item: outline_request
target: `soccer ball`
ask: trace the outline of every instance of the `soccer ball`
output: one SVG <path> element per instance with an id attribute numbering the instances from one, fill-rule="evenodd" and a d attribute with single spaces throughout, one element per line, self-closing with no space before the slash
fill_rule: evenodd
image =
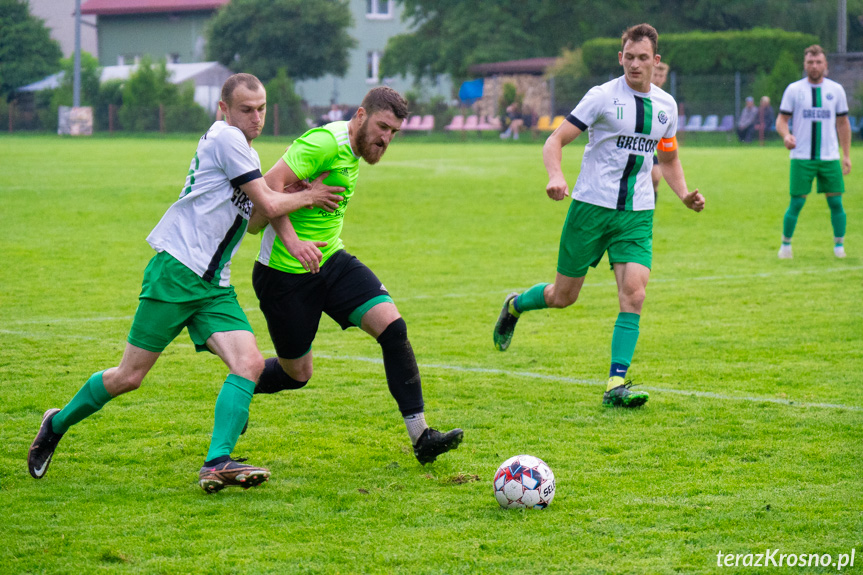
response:
<path id="1" fill-rule="evenodd" d="M 549 466 L 539 458 L 528 455 L 518 455 L 508 459 L 499 466 L 494 478 L 494 496 L 502 508 L 531 508 L 542 509 L 548 506 L 554 498 L 555 492 L 555 477 Z"/>

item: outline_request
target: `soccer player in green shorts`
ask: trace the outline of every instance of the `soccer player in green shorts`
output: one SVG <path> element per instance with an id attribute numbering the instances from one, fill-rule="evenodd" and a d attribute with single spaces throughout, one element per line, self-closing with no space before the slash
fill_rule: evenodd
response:
<path id="1" fill-rule="evenodd" d="M 665 181 L 689 209 L 700 212 L 706 202 L 698 190 L 689 193 L 677 152 L 677 104 L 671 96 L 651 83 L 653 69 L 661 61 L 657 51 L 658 34 L 652 26 L 642 23 L 623 32 L 619 62 L 625 71 L 623 76 L 590 90 L 558 129 L 550 135 L 543 149 L 544 163 L 549 176 L 546 192 L 556 202 L 568 195 L 569 189 L 561 168 L 562 149 L 589 128 L 589 137 L 577 182 L 572 192 L 573 198 L 561 236 L 556 279 L 553 284 L 539 283 L 521 294 L 513 293 L 507 296 L 493 332 L 494 345 L 501 351 L 508 349 L 518 319 L 525 312 L 538 309 L 568 307 L 576 301 L 590 266 L 596 267 L 606 251 L 617 282 L 620 310 L 612 335 L 610 375 L 602 403 L 608 406 L 637 407 L 649 400 L 646 392 L 632 390 L 625 378 L 633 356 L 639 332 L 640 317 L 652 261 L 652 231 L 654 199 L 651 177 L 652 157 L 656 149 Z"/>
<path id="2" fill-rule="evenodd" d="M 317 183 L 294 193 L 275 192 L 266 186 L 257 152 L 250 145 L 260 134 L 265 121 L 266 93 L 260 81 L 250 74 L 236 74 L 225 80 L 219 104 L 226 120 L 215 122 L 200 140 L 178 200 L 170 207 L 146 240 L 157 252 L 146 268 L 138 306 L 119 366 L 94 373 L 64 408 L 47 410 L 28 454 L 28 469 L 35 479 L 44 477 L 60 438 L 73 426 L 99 410 L 113 398 L 138 388 L 167 345 L 186 327 L 198 351 L 210 351 L 220 357 L 230 370 L 216 401 L 214 426 L 209 451 L 199 474 L 199 485 L 209 494 L 230 485 L 253 487 L 269 479 L 270 471 L 234 460 L 231 454 L 247 418 L 254 387 L 265 364 L 252 330 L 230 283 L 230 263 L 245 234 L 250 217 L 273 217 L 311 206 L 333 211 L 341 197 L 334 193 L 344 189 Z"/>
<path id="3" fill-rule="evenodd" d="M 324 182 L 345 188 L 343 200 L 332 214 L 319 210 L 300 210 L 271 221 L 264 231 L 261 246 L 253 274 L 253 284 L 278 357 L 268 359 L 255 393 L 271 393 L 304 387 L 313 373 L 312 346 L 322 314 L 326 313 L 344 329 L 356 326 L 375 338 L 381 348 L 388 387 L 403 417 L 417 460 L 423 465 L 434 461 L 437 456 L 458 446 L 463 436 L 462 429 L 440 432 L 426 425 L 420 374 L 408 336 L 406 324 L 385 287 L 370 269 L 345 250 L 340 236 L 346 211 L 355 191 L 360 158 L 373 165 L 379 161 L 408 113 L 406 101 L 399 93 L 389 87 L 378 87 L 369 91 L 351 121 L 336 121 L 308 131 L 296 140 L 266 176 L 268 184 L 276 189 L 329 172 Z"/>
<path id="4" fill-rule="evenodd" d="M 842 202 L 844 187 L 843 175 L 851 174 L 850 150 L 851 132 L 846 94 L 842 86 L 826 77 L 827 61 L 823 49 L 816 44 L 804 50 L 804 69 L 807 77 L 790 84 L 783 94 L 775 127 L 790 153 L 790 204 L 784 216 L 782 242 L 777 256 L 781 259 L 792 259 L 791 241 L 800 213 L 811 190 L 813 179 L 817 179 L 817 193 L 824 194 L 831 214 L 835 257 L 845 258 L 844 239 L 846 228 L 846 216 Z M 789 130 L 789 119 L 792 120 L 793 130 Z M 842 153 L 841 165 L 839 157 L 840 145 Z"/>

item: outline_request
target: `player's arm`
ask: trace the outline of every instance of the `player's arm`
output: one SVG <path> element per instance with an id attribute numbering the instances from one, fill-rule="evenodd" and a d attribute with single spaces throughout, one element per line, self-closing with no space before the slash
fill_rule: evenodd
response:
<path id="1" fill-rule="evenodd" d="M 324 247 L 328 244 L 322 241 L 303 241 L 299 239 L 286 211 L 275 217 L 268 218 L 270 224 L 290 254 L 299 261 L 303 268 L 312 273 L 318 273 L 323 255 L 319 248 Z M 265 178 L 267 185 L 272 188 L 282 190 L 289 190 L 300 182 L 299 178 L 285 161 L 281 157 L 272 168 L 266 173 Z M 336 209 L 339 201 L 343 200 L 343 196 L 334 196 L 334 205 L 330 206 L 317 205 L 331 212 Z M 323 185 L 322 181 L 329 172 L 324 172 L 312 183 Z M 329 191 L 345 191 L 342 187 L 325 186 Z"/>
<path id="2" fill-rule="evenodd" d="M 687 207 L 697 212 L 704 210 L 705 199 L 697 190 L 689 193 L 680 159 L 677 152 L 676 138 L 662 139 L 657 153 L 662 174 L 668 185 Z"/>
<path id="3" fill-rule="evenodd" d="M 783 142 L 786 148 L 790 150 L 796 148 L 796 138 L 790 132 L 788 123 L 791 115 L 780 110 L 776 120 L 776 132 L 783 138 Z"/>
<path id="4" fill-rule="evenodd" d="M 580 127 L 571 121 L 574 117 L 570 115 L 548 138 L 543 147 L 543 161 L 549 177 L 546 191 L 548 196 L 555 201 L 561 200 L 568 195 L 569 189 L 562 168 L 562 149 L 577 138 L 587 126 Z"/>
<path id="5" fill-rule="evenodd" d="M 836 117 L 836 124 L 837 134 L 842 153 L 842 171 L 844 175 L 850 174 L 851 168 L 850 150 L 852 134 L 849 119 L 847 113 Z"/>
<path id="6" fill-rule="evenodd" d="M 309 208 L 316 206 L 330 212 L 335 210 L 342 198 L 338 193 L 344 191 L 344 188 L 326 185 L 322 180 L 327 176 L 326 172 L 310 184 L 303 181 L 296 181 L 283 188 L 274 188 L 268 184 L 266 178 L 257 180 L 258 184 L 252 184 L 255 180 L 239 186 L 252 200 L 254 206 L 247 230 L 248 233 L 256 234 L 267 225 L 270 219 L 290 213 L 304 207 Z M 248 190 L 243 186 L 250 186 Z"/>

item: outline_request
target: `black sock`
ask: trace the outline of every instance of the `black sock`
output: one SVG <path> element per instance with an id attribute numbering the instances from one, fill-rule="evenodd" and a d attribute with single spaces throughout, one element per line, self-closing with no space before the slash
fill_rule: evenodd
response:
<path id="1" fill-rule="evenodd" d="M 407 336 L 406 324 L 402 318 L 398 318 L 389 325 L 377 339 L 382 349 L 386 376 L 390 392 L 395 399 L 403 416 L 412 415 L 423 411 L 424 405 L 422 396 L 421 379 L 413 351 Z"/>
<path id="2" fill-rule="evenodd" d="M 289 389 L 299 389 L 306 385 L 307 381 L 300 382 L 290 377 L 282 368 L 278 361 L 278 358 L 270 358 L 265 361 L 265 367 L 255 388 L 254 394 L 270 394 Z"/>

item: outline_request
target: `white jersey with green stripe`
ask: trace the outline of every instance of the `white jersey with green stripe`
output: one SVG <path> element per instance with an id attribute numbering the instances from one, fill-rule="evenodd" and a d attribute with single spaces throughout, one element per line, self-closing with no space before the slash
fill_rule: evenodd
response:
<path id="1" fill-rule="evenodd" d="M 259 155 L 249 144 L 241 131 L 223 121 L 216 121 L 201 138 L 179 198 L 167 211 L 146 239 L 157 252 L 167 252 L 206 281 L 226 287 L 230 285 L 230 262 L 239 247 L 246 231 L 253 206 L 252 202 L 239 186 L 262 176 Z"/>
<path id="2" fill-rule="evenodd" d="M 779 109 L 780 113 L 791 116 L 791 132 L 796 140 L 796 147 L 790 151 L 790 159 L 819 160 L 836 160 L 840 159 L 838 137 L 836 127 L 836 118 L 848 114 L 849 110 L 845 90 L 841 85 L 825 77 L 820 84 L 811 84 L 807 77 L 790 84 L 784 92 Z"/>
<path id="3" fill-rule="evenodd" d="M 676 102 L 670 94 L 653 85 L 649 93 L 636 92 L 626 82 L 625 77 L 621 77 L 595 87 L 586 94 L 566 119 L 589 135 L 577 181 L 572 192 L 573 199 L 603 207 L 625 211 L 653 210 L 655 206 L 651 177 L 652 159 L 660 139 L 675 137 L 678 119 Z"/>
<path id="4" fill-rule="evenodd" d="M 334 212 L 328 212 L 320 208 L 303 209 L 290 213 L 289 217 L 299 240 L 328 242 L 322 249 L 322 266 L 334 253 L 344 248 L 340 236 L 348 203 L 353 195 L 359 171 L 359 158 L 351 148 L 347 121 L 337 121 L 306 132 L 291 145 L 282 158 L 298 178 L 311 181 L 324 172 L 330 172 L 324 183 L 329 185 L 344 187 L 343 198 Z M 263 234 L 261 248 L 257 258 L 260 263 L 287 273 L 306 273 L 299 261 L 290 254 L 271 226 L 267 226 Z"/>

